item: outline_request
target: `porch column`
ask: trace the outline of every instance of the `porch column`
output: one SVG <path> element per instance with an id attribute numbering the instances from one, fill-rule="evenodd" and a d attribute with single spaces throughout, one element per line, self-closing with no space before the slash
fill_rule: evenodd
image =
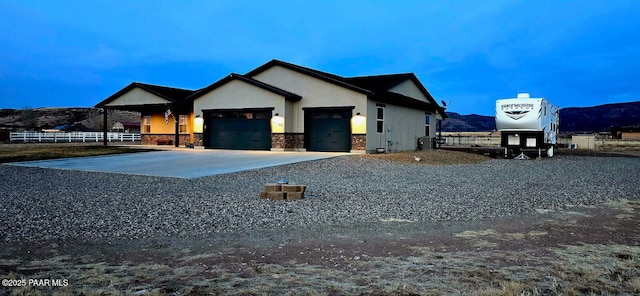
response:
<path id="1" fill-rule="evenodd" d="M 174 144 L 175 142 L 175 147 L 179 147 L 179 120 L 180 116 L 179 114 L 175 114 L 174 118 L 175 120 L 175 139 Z"/>
<path id="2" fill-rule="evenodd" d="M 107 129 L 107 108 L 105 107 L 103 107 L 103 145 L 106 146 L 107 146 L 107 134 L 108 136 Z"/>

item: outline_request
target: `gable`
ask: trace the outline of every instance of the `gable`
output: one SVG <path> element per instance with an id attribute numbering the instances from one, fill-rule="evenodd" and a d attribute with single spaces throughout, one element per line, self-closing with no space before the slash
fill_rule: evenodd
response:
<path id="1" fill-rule="evenodd" d="M 277 87 L 299 95 L 303 98 L 301 104 L 305 105 L 330 106 L 337 106 L 347 104 L 353 105 L 356 104 L 364 104 L 364 99 L 366 99 L 366 94 L 323 79 L 298 71 L 277 65 L 271 67 L 252 77 L 257 80 Z"/>
<path id="2" fill-rule="evenodd" d="M 261 76 L 264 72 L 273 71 L 273 69 L 287 70 L 293 72 L 309 77 L 312 77 L 330 84 L 368 95 L 373 93 L 371 91 L 346 82 L 345 82 L 343 77 L 328 73 L 308 68 L 276 60 L 271 60 L 271 61 L 247 73 L 245 76 L 255 78 Z"/>
<path id="3" fill-rule="evenodd" d="M 283 96 L 243 81 L 235 79 L 229 81 L 210 91 L 200 96 L 194 100 L 194 107 L 197 111 L 209 109 L 222 109 L 245 108 L 259 108 L 267 106 L 274 106 L 283 107 L 285 103 L 285 99 Z"/>
<path id="4" fill-rule="evenodd" d="M 429 99 L 424 95 L 420 89 L 410 78 L 390 88 L 389 91 L 400 94 L 422 101 L 426 102 L 431 103 Z"/>
<path id="5" fill-rule="evenodd" d="M 140 88 L 136 87 L 105 104 L 106 107 L 129 106 L 158 105 L 161 104 L 170 104 L 171 102 L 154 94 Z"/>

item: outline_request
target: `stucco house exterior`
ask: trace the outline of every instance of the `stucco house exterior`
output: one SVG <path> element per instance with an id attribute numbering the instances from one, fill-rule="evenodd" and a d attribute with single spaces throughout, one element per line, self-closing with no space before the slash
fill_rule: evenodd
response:
<path id="1" fill-rule="evenodd" d="M 243 75 L 233 73 L 201 89 L 193 91 L 139 83 L 134 82 L 96 105 L 100 108 L 141 111 L 141 136 L 143 144 L 153 144 L 168 139 L 173 140 L 176 145 L 190 143 L 207 148 L 288 151 L 332 151 L 353 152 L 398 151 L 415 150 L 419 137 L 436 137 L 436 120 L 446 118 L 444 110 L 434 99 L 413 73 L 355 77 L 343 77 L 277 60 L 272 60 Z"/>

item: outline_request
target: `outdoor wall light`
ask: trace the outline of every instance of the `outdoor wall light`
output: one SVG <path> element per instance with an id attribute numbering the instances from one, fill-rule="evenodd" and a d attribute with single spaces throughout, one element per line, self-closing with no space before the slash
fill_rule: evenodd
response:
<path id="1" fill-rule="evenodd" d="M 203 127 L 204 119 L 200 116 L 202 115 L 196 115 L 196 117 L 194 119 L 194 132 L 197 133 L 202 133 L 203 131 Z"/>
<path id="2" fill-rule="evenodd" d="M 366 117 L 362 116 L 360 112 L 359 111 L 356 115 L 352 117 L 351 121 L 352 133 L 355 134 L 365 134 L 366 132 Z"/>
<path id="3" fill-rule="evenodd" d="M 279 117 L 279 113 L 275 113 L 275 114 L 271 120 L 271 127 L 272 133 L 284 133 L 284 126 L 285 118 L 280 116 Z"/>

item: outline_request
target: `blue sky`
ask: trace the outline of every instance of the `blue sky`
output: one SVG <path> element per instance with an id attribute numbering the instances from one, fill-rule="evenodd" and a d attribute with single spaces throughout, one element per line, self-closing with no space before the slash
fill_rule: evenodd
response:
<path id="1" fill-rule="evenodd" d="M 0 108 L 51 107 L 90 107 L 134 81 L 190 89 L 205 87 L 232 72 L 243 74 L 274 58 L 342 76 L 354 76 L 414 72 L 437 101 L 450 101 L 448 111 L 469 114 L 493 115 L 495 100 L 514 96 L 519 92 L 528 92 L 535 97 L 545 97 L 560 107 L 574 107 L 640 100 L 640 0 L 571 1 L 556 0 L 524 1 L 477 0 L 367 1 L 221 1 L 63 1 L 0 1 Z"/>

